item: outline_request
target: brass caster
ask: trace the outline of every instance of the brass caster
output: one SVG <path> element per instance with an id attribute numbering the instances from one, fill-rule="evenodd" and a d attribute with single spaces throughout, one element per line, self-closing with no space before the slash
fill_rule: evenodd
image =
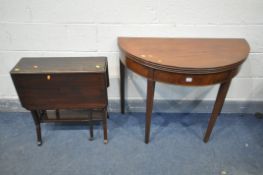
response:
<path id="1" fill-rule="evenodd" d="M 206 140 L 207 139 L 203 139 L 204 144 L 205 143 L 208 143 L 208 139 Z"/>
<path id="2" fill-rule="evenodd" d="M 42 145 L 42 142 L 41 141 L 37 141 L 37 145 L 40 146 Z"/>
<path id="3" fill-rule="evenodd" d="M 104 140 L 104 144 L 107 144 L 108 142 L 108 140 Z"/>

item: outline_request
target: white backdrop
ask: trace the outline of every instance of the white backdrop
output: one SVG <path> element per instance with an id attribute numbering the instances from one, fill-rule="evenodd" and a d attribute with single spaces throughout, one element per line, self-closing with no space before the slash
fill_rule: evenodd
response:
<path id="1" fill-rule="evenodd" d="M 9 71 L 21 57 L 58 56 L 108 56 L 110 77 L 109 99 L 119 99 L 119 68 L 117 40 L 117 36 L 144 36 L 177 37 L 237 37 L 246 38 L 250 45 L 251 52 L 240 73 L 234 80 L 227 96 L 227 100 L 252 100 L 263 101 L 263 0 L 190 0 L 186 1 L 180 0 L 110 0 L 106 1 L 96 0 L 0 0 L 0 98 L 18 98 L 9 75 Z M 155 99 L 214 99 L 218 86 L 210 87 L 187 88 L 157 83 Z M 145 79 L 129 72 L 128 89 L 128 99 L 140 99 L 145 98 Z"/>

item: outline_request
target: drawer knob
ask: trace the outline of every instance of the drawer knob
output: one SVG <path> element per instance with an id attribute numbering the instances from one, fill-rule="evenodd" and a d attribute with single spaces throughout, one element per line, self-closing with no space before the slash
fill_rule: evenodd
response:
<path id="1" fill-rule="evenodd" d="M 49 75 L 47 75 L 47 80 L 51 80 L 51 76 Z"/>
<path id="2" fill-rule="evenodd" d="M 186 77 L 185 81 L 188 82 L 192 82 L 193 80 L 193 78 L 191 77 Z"/>

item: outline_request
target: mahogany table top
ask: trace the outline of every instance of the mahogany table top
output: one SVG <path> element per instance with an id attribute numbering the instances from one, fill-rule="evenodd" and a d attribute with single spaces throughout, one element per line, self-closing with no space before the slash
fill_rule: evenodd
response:
<path id="1" fill-rule="evenodd" d="M 189 73 L 215 72 L 219 72 L 227 70 L 240 65 L 247 57 L 250 49 L 248 44 L 245 39 L 215 38 L 153 38 L 118 37 L 118 43 L 120 48 L 127 58 L 133 59 L 143 65 L 158 69 L 166 69 L 172 71 L 189 71 Z"/>

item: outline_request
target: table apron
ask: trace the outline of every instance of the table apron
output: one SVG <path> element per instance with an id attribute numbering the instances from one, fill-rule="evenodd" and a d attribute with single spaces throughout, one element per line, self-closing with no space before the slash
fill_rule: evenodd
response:
<path id="1" fill-rule="evenodd" d="M 172 72 L 163 70 L 159 70 L 140 64 L 133 60 L 126 57 L 122 57 L 121 60 L 123 64 L 134 72 L 148 79 L 165 83 L 181 85 L 188 86 L 200 86 L 211 85 L 215 84 L 222 83 L 231 79 L 235 76 L 236 76 L 239 71 L 240 66 L 238 66 L 232 69 L 227 70 L 220 72 L 212 73 L 192 74 Z"/>

